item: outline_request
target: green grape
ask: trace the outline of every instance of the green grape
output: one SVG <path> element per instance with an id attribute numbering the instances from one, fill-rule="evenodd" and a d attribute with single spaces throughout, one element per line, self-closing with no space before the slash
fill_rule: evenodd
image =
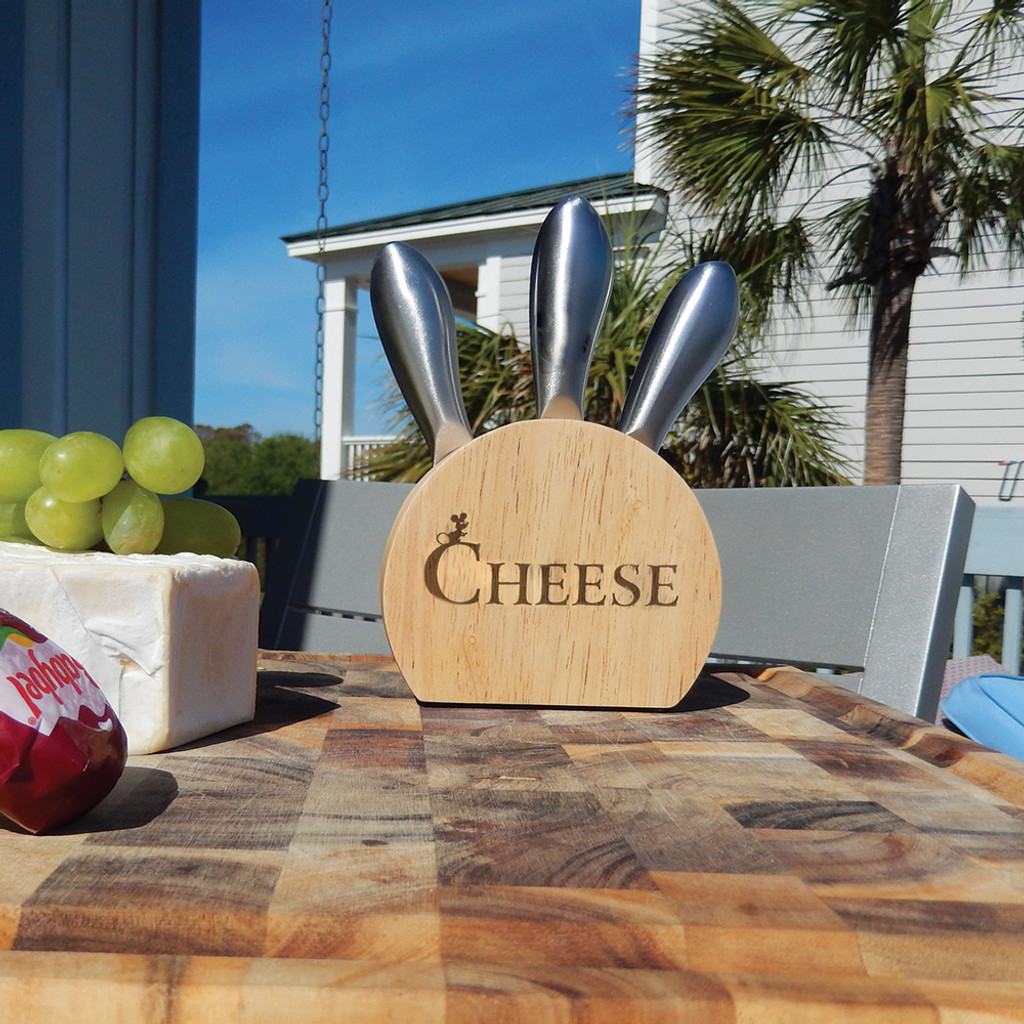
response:
<path id="1" fill-rule="evenodd" d="M 117 554 L 152 553 L 160 540 L 164 526 L 163 508 L 160 499 L 152 492 L 142 487 L 133 480 L 122 480 L 102 500 L 101 519 L 104 538 L 111 551 Z"/>
<path id="2" fill-rule="evenodd" d="M 229 511 L 215 503 L 193 498 L 176 497 L 162 499 L 164 514 L 164 532 L 155 552 L 161 554 L 174 554 L 184 552 L 230 557 L 235 554 L 241 541 L 241 532 L 237 521 Z"/>
<path id="3" fill-rule="evenodd" d="M 26 504 L 25 513 L 27 524 L 35 537 L 47 546 L 62 550 L 86 550 L 96 545 L 103 537 L 101 514 L 101 502 L 97 499 L 81 502 L 70 502 L 59 499 L 42 486 L 30 496 Z"/>
<path id="4" fill-rule="evenodd" d="M 56 440 L 55 436 L 44 432 L 26 429 L 0 429 L 0 503 L 23 502 L 41 485 L 38 466 L 43 451 Z"/>
<path id="5" fill-rule="evenodd" d="M 193 430 L 184 423 L 169 417 L 153 416 L 138 420 L 127 431 L 123 446 L 125 462 L 129 475 L 143 487 L 158 494 L 173 495 L 186 491 L 196 483 L 201 475 L 205 464 L 205 455 L 202 443 Z"/>
<path id="6" fill-rule="evenodd" d="M 66 434 L 48 446 L 39 461 L 39 473 L 42 484 L 50 494 L 66 502 L 83 502 L 99 498 L 113 489 L 122 476 L 124 464 L 121 452 L 115 442 L 98 433 L 82 431 Z"/>
<path id="7" fill-rule="evenodd" d="M 9 503 L 0 503 L 0 540 L 29 541 L 35 540 L 27 524 L 25 517 L 25 502 L 13 502 Z"/>

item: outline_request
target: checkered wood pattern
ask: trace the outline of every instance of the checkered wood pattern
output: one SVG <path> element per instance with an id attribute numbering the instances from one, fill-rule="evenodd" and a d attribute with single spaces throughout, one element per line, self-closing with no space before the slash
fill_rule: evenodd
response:
<path id="1" fill-rule="evenodd" d="M 0 826 L 0 1005 L 19 1007 L 20 1022 L 59 1020 L 71 1001 L 78 1021 L 221 1021 L 610 1022 L 1024 1021 L 1024 765 L 801 673 L 782 669 L 758 681 L 737 671 L 702 676 L 679 708 L 669 712 L 427 706 L 414 701 L 393 663 L 293 656 L 263 661 L 257 721 L 174 751 L 132 759 L 114 794 L 88 816 L 54 835 L 34 837 Z"/>

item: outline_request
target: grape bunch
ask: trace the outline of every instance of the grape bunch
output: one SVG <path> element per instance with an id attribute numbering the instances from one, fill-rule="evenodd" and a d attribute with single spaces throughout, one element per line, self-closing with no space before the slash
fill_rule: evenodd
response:
<path id="1" fill-rule="evenodd" d="M 58 438 L 44 432 L 26 429 L 0 429 L 0 540 L 35 543 L 63 551 L 107 549 L 117 554 L 172 554 L 186 551 L 227 557 L 234 554 L 240 542 L 240 527 L 229 511 L 211 502 L 177 496 L 193 487 L 204 469 L 205 455 L 201 440 L 189 426 L 170 417 L 152 416 L 138 420 L 128 429 L 121 447 L 100 433 L 79 431 Z"/>

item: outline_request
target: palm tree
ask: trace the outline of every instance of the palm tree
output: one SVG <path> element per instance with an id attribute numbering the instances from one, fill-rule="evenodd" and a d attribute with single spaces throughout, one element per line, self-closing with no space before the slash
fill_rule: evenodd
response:
<path id="1" fill-rule="evenodd" d="M 1024 131 L 1020 97 L 999 94 L 1000 78 L 1024 68 L 1024 6 L 1017 0 L 825 0 L 815 3 L 772 0 L 704 0 L 686 8 L 670 42 L 639 70 L 635 104 L 639 138 L 653 144 L 690 214 L 702 225 L 701 251 L 745 269 L 763 319 L 779 299 L 797 304 L 820 263 L 833 267 L 826 288 L 843 290 L 854 313 L 866 315 L 869 333 L 864 482 L 900 482 L 910 317 L 916 281 L 926 271 L 952 265 L 964 274 L 1000 250 L 1012 266 L 1024 259 Z"/>
<path id="2" fill-rule="evenodd" d="M 751 375 L 742 338 L 688 405 L 661 452 L 692 486 L 823 485 L 847 482 L 847 464 L 837 452 L 834 437 L 840 423 L 832 410 L 792 385 L 762 383 Z M 643 344 L 654 318 L 681 272 L 664 277 L 664 242 L 654 245 L 636 230 L 627 227 L 617 259 L 609 307 L 594 352 L 585 399 L 585 419 L 615 427 Z M 530 350 L 510 332 L 495 332 L 469 323 L 458 327 L 460 378 L 467 414 L 475 435 L 535 415 Z M 392 389 L 386 400 L 396 441 L 366 453 L 356 468 L 357 475 L 385 480 L 416 481 L 430 468 L 430 453 L 397 388 Z"/>

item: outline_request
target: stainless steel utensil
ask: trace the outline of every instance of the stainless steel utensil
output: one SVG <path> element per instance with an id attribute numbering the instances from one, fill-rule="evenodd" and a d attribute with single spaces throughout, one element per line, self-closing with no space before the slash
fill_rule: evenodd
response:
<path id="1" fill-rule="evenodd" d="M 439 274 L 422 254 L 407 244 L 392 241 L 381 249 L 371 270 L 370 297 L 374 317 L 383 347 L 397 382 L 430 449 L 435 464 L 473 438 L 464 405 L 459 380 L 454 317 L 449 293 Z"/>
<path id="2" fill-rule="evenodd" d="M 656 451 L 660 449 L 668 432 L 686 404 L 719 362 L 733 339 L 738 321 L 739 309 L 738 289 L 735 274 L 727 263 L 712 261 L 695 266 L 674 287 L 659 313 L 646 341 L 628 390 L 618 427 L 620 431 L 636 438 Z"/>
<path id="3" fill-rule="evenodd" d="M 531 270 L 530 317 L 534 383 L 538 418 L 581 419 L 584 395 L 594 344 L 606 310 L 612 282 L 613 258 L 610 243 L 601 220 L 591 204 L 580 196 L 572 196 L 558 203 L 545 218 L 536 242 Z"/>

